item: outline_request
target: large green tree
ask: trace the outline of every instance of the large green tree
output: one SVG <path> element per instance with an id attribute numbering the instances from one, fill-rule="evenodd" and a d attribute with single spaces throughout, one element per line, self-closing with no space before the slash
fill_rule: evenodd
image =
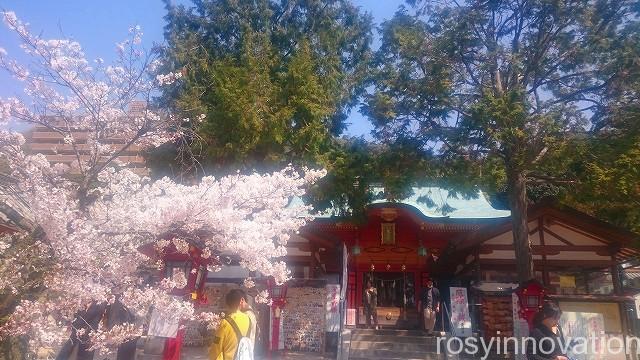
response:
<path id="1" fill-rule="evenodd" d="M 168 45 L 164 52 L 164 66 L 167 70 L 180 71 L 184 76 L 165 93 L 162 100 L 173 105 L 175 110 L 187 113 L 195 124 L 199 114 L 207 115 L 202 123 L 194 125 L 197 129 L 192 143 L 180 150 L 192 151 L 204 169 L 218 173 L 229 171 L 281 167 L 289 163 L 300 165 L 317 165 L 326 153 L 334 149 L 335 139 L 346 127 L 345 119 L 363 91 L 370 56 L 371 18 L 346 0 L 316 0 L 284 1 L 267 0 L 247 1 L 215 0 L 194 0 L 190 6 L 174 6 L 168 1 L 165 34 Z M 170 149 L 169 156 L 176 156 L 175 151 Z"/>
<path id="2" fill-rule="evenodd" d="M 572 158 L 562 158 L 558 154 L 571 154 L 567 147 L 588 135 L 591 128 L 605 120 L 612 87 L 624 75 L 614 53 L 627 42 L 627 31 L 637 20 L 637 3 L 623 0 L 579 0 L 571 1 L 531 0 L 485 1 L 464 0 L 448 2 L 409 0 L 411 7 L 400 9 L 393 18 L 382 25 L 382 44 L 378 52 L 375 88 L 367 98 L 364 111 L 373 120 L 379 140 L 391 143 L 410 140 L 430 150 L 457 171 L 457 177 L 492 181 L 481 185 L 490 185 L 495 189 L 505 188 L 511 210 L 518 277 L 523 282 L 533 278 L 533 265 L 527 223 L 528 188 L 549 184 L 560 186 L 576 182 Z"/>
<path id="3" fill-rule="evenodd" d="M 623 37 L 625 40 L 612 55 L 616 62 L 616 67 L 621 74 L 609 88 L 609 97 L 604 114 L 595 124 L 593 136 L 587 139 L 586 145 L 573 147 L 572 151 L 578 151 L 581 155 L 576 163 L 575 171 L 582 174 L 574 192 L 567 192 L 565 200 L 572 205 L 615 224 L 640 233 L 640 52 L 640 22 L 628 24 Z"/>

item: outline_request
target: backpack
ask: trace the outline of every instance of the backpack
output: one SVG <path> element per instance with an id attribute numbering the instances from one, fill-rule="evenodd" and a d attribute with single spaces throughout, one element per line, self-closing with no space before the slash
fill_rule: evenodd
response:
<path id="1" fill-rule="evenodd" d="M 231 317 L 227 317 L 226 319 L 233 329 L 235 333 L 238 340 L 238 344 L 234 358 L 234 360 L 253 360 L 253 347 L 250 339 L 248 336 L 251 329 L 251 321 L 249 318 L 249 327 L 245 336 L 242 335 L 235 321 Z"/>

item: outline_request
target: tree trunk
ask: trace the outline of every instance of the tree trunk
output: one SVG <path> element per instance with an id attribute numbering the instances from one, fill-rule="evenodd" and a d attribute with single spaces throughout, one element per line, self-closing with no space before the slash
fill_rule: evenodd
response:
<path id="1" fill-rule="evenodd" d="M 522 171 L 508 171 L 509 201 L 511 212 L 512 229 L 514 241 L 515 250 L 516 268 L 518 276 L 518 280 L 521 284 L 534 278 L 531 244 L 529 238 L 526 185 L 526 178 Z"/>

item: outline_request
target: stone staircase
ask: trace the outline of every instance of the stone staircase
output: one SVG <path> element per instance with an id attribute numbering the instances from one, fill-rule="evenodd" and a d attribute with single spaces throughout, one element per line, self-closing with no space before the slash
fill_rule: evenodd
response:
<path id="1" fill-rule="evenodd" d="M 374 360 L 379 359 L 396 360 L 442 360 L 447 359 L 444 354 L 437 354 L 437 346 L 435 337 L 426 337 L 422 331 L 412 330 L 368 330 L 356 329 L 351 332 L 349 351 L 349 360 Z"/>

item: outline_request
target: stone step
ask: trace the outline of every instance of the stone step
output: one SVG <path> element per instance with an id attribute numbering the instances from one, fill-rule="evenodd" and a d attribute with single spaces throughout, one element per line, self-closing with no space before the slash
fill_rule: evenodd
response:
<path id="1" fill-rule="evenodd" d="M 351 341 L 357 341 L 380 342 L 388 342 L 411 343 L 422 343 L 431 344 L 435 346 L 438 340 L 434 337 L 410 336 L 403 336 L 381 335 L 352 335 Z"/>
<path id="2" fill-rule="evenodd" d="M 479 354 L 472 356 L 473 355 L 463 354 L 458 355 L 460 360 L 478 359 L 487 360 L 514 360 L 515 356 L 512 354 L 499 354 L 492 353 L 485 355 Z"/>
<path id="3" fill-rule="evenodd" d="M 418 352 L 435 352 L 437 349 L 436 345 L 434 344 L 423 342 L 413 342 L 405 343 L 401 342 L 383 341 L 357 341 L 351 343 L 351 350 L 384 350 Z"/>
<path id="4" fill-rule="evenodd" d="M 351 332 L 349 359 L 360 359 L 375 360 L 379 359 L 400 360 L 410 360 L 414 359 L 431 360 L 443 360 L 447 359 L 444 353 L 437 354 L 437 338 L 432 336 L 426 336 L 424 332 L 419 330 L 408 330 L 386 329 L 377 330 L 369 329 L 356 329 Z"/>
<path id="5" fill-rule="evenodd" d="M 436 354 L 435 352 L 429 353 L 418 351 L 405 351 L 383 350 L 377 350 L 373 349 L 365 350 L 351 349 L 349 358 L 350 360 L 361 359 L 376 360 L 380 359 L 395 360 L 445 360 L 445 354 Z"/>
<path id="6" fill-rule="evenodd" d="M 385 329 L 376 330 L 372 329 L 357 329 L 352 331 L 352 335 L 381 335 L 404 336 L 425 336 L 424 332 L 420 330 L 407 330 Z"/>

